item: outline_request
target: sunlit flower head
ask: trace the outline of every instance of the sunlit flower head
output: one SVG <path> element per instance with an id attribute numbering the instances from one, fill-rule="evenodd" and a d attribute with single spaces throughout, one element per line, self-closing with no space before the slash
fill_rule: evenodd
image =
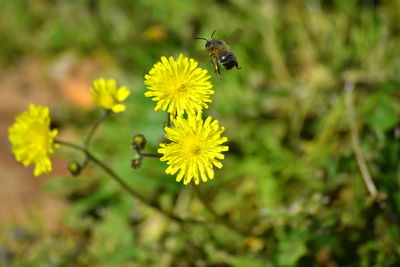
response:
<path id="1" fill-rule="evenodd" d="M 181 54 L 177 60 L 172 57 L 162 57 L 160 62 L 156 63 L 145 77 L 145 82 L 148 90 L 145 94 L 146 97 L 152 97 L 152 100 L 157 102 L 155 111 L 164 110 L 173 115 L 181 115 L 185 113 L 198 113 L 204 108 L 208 108 L 207 102 L 212 102 L 210 95 L 214 93 L 211 82 L 209 80 L 211 77 L 206 70 L 197 67 L 198 63 L 193 59 L 189 59 Z"/>
<path id="2" fill-rule="evenodd" d="M 220 145 L 228 140 L 227 137 L 221 137 L 221 133 L 224 131 L 224 127 L 220 127 L 217 120 L 213 120 L 210 116 L 203 122 L 200 113 L 196 116 L 189 115 L 187 120 L 180 116 L 172 120 L 174 124 L 173 128 L 165 127 L 166 137 L 172 143 L 160 144 L 158 152 L 162 154 L 161 161 L 167 161 L 168 167 L 165 173 L 173 175 L 178 172 L 177 179 L 178 182 L 182 180 L 186 186 L 193 178 L 196 185 L 200 183 L 200 177 L 203 182 L 214 178 L 214 174 L 213 165 L 221 169 L 222 163 L 217 159 L 223 159 L 224 155 L 220 152 L 228 151 L 228 146 Z"/>
<path id="3" fill-rule="evenodd" d="M 31 104 L 28 111 L 22 113 L 16 117 L 16 121 L 14 123 L 9 129 L 9 140 L 12 146 L 12 151 L 17 161 L 21 162 L 25 166 L 32 164 L 35 164 L 34 175 L 37 176 L 43 173 L 49 173 L 52 169 L 52 167 L 49 155 L 54 153 L 53 149 L 54 147 L 54 137 L 58 134 L 58 129 L 50 130 L 50 116 L 48 107 L 38 106 Z"/>
<path id="4" fill-rule="evenodd" d="M 158 24 L 149 27 L 144 31 L 143 36 L 146 41 L 157 42 L 161 42 L 165 40 L 167 36 L 168 33 L 166 27 L 160 24 Z"/>
<path id="5" fill-rule="evenodd" d="M 92 96 L 96 103 L 101 107 L 105 109 L 110 110 L 116 113 L 121 112 L 125 110 L 125 105 L 119 103 L 123 101 L 128 97 L 130 92 L 126 86 L 122 86 L 117 89 L 117 83 L 114 79 L 110 79 L 106 80 L 101 78 L 94 81 L 91 90 Z"/>

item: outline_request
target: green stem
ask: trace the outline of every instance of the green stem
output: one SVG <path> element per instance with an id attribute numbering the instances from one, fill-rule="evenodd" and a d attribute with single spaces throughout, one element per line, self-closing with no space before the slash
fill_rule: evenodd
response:
<path id="1" fill-rule="evenodd" d="M 87 136 L 84 143 L 84 147 L 87 148 L 88 148 L 90 142 L 94 134 L 98 127 L 107 117 L 111 112 L 109 111 L 111 110 L 101 110 L 102 113 L 98 120 L 95 122 Z"/>
<path id="2" fill-rule="evenodd" d="M 345 96 L 345 101 L 347 108 L 350 129 L 351 141 L 352 146 L 361 175 L 366 187 L 374 202 L 378 203 L 378 207 L 382 210 L 388 221 L 394 224 L 398 227 L 400 227 L 400 221 L 387 204 L 383 198 L 381 192 L 379 192 L 372 178 L 367 165 L 366 161 L 362 152 L 359 137 L 358 129 L 356 123 L 356 119 L 354 107 L 354 97 L 353 93 L 354 89 L 354 84 L 350 82 L 346 82 L 344 86 Z"/>
<path id="3" fill-rule="evenodd" d="M 152 202 L 148 200 L 139 193 L 132 188 L 118 175 L 109 167 L 91 153 L 87 148 L 71 143 L 59 140 L 55 140 L 55 143 L 68 147 L 78 150 L 84 153 L 88 159 L 97 165 L 101 168 L 115 181 L 128 193 L 133 197 L 139 200 L 146 205 L 158 211 L 166 216 L 172 220 L 179 223 L 201 223 L 203 222 L 191 219 L 184 219 L 175 215 L 168 211 L 164 210 L 156 203 Z"/>
<path id="4" fill-rule="evenodd" d="M 158 153 L 148 153 L 137 151 L 140 156 L 145 157 L 161 158 L 162 156 L 162 154 Z"/>
<path id="5" fill-rule="evenodd" d="M 347 107 L 349 121 L 350 127 L 351 141 L 352 145 L 360 171 L 362 175 L 363 180 L 371 196 L 375 199 L 378 197 L 379 193 L 372 179 L 362 152 L 358 135 L 358 130 L 355 122 L 355 118 L 353 94 L 354 84 L 347 82 L 345 85 L 346 94 L 345 99 Z"/>
<path id="6" fill-rule="evenodd" d="M 171 114 L 167 113 L 167 126 L 170 127 L 171 127 Z"/>

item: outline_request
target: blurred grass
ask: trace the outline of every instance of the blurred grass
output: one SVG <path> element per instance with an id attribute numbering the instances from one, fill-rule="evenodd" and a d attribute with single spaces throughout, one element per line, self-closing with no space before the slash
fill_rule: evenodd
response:
<path id="1" fill-rule="evenodd" d="M 360 130 L 361 147 L 372 175 L 380 191 L 386 194 L 390 210 L 400 219 L 399 119 L 400 51 L 400 1 L 323 0 L 265 1 L 225 0 L 215 1 L 92 1 L 19 1 L 3 0 L 0 4 L 2 15 L 0 19 L 0 64 L 6 68 L 24 57 L 35 57 L 54 62 L 63 53 L 72 52 L 83 58 L 106 58 L 110 68 L 102 73 L 119 76 L 132 90 L 126 112 L 105 122 L 92 145 L 93 149 L 134 187 L 169 209 L 182 205 L 182 214 L 212 219 L 200 203 L 191 196 L 191 191 L 164 173 L 165 164 L 155 159 L 146 159 L 141 170 L 130 170 L 130 137 L 136 133 L 143 133 L 149 141 L 148 151 L 155 151 L 162 135 L 161 127 L 165 114 L 153 112 L 154 104 L 144 97 L 143 76 L 161 56 L 176 56 L 180 53 L 196 58 L 200 66 L 211 70 L 208 60 L 199 56 L 197 50 L 204 50 L 204 43 L 193 39 L 199 36 L 209 36 L 215 28 L 217 38 L 226 38 L 238 28 L 242 35 L 230 45 L 238 59 L 241 70 L 223 71 L 221 81 L 212 76 L 216 93 L 208 113 L 219 119 L 229 139 L 230 150 L 224 161 L 224 168 L 216 172 L 216 179 L 200 186 L 216 210 L 226 218 L 260 236 L 243 240 L 219 225 L 180 228 L 131 199 L 100 171 L 92 168 L 79 178 L 59 177 L 51 180 L 43 186 L 49 192 L 66 198 L 71 205 L 62 220 L 67 230 L 45 237 L 38 231 L 30 229 L 35 238 L 29 244 L 13 241 L 4 228 L 4 251 L 13 254 L 0 253 L 1 261 L 18 266 L 32 265 L 135 266 L 140 265 L 171 266 L 395 266 L 400 263 L 399 228 L 386 220 L 379 209 L 370 203 L 352 150 L 343 87 L 344 82 L 355 83 L 356 115 L 357 125 Z M 69 121 L 64 125 L 60 115 L 61 128 L 73 128 L 81 134 L 83 125 L 89 125 L 96 113 L 80 114 L 80 122 Z M 73 114 L 77 110 L 53 103 L 54 114 Z"/>

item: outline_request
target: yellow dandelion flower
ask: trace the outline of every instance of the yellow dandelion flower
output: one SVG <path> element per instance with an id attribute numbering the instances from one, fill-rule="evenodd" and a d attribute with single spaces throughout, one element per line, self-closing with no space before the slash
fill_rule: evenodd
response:
<path id="1" fill-rule="evenodd" d="M 117 83 L 114 79 L 110 79 L 106 80 L 102 78 L 94 81 L 91 90 L 92 96 L 96 103 L 101 107 L 108 110 L 111 110 L 116 113 L 121 112 L 125 110 L 125 105 L 119 103 L 128 97 L 130 93 L 126 86 L 122 86 L 119 88 L 117 88 Z"/>
<path id="2" fill-rule="evenodd" d="M 12 151 L 17 161 L 21 162 L 25 166 L 35 163 L 34 175 L 37 176 L 43 173 L 49 173 L 52 169 L 52 167 L 49 155 L 54 153 L 53 149 L 54 147 L 54 137 L 58 134 L 58 129 L 50 130 L 50 116 L 48 107 L 38 105 L 38 106 L 31 104 L 28 111 L 24 112 L 17 116 L 16 120 L 13 125 L 9 129 L 9 140 L 12 146 Z"/>
<path id="3" fill-rule="evenodd" d="M 222 163 L 217 159 L 223 159 L 224 155 L 220 152 L 228 151 L 228 146 L 220 145 L 228 140 L 227 137 L 221 137 L 221 133 L 224 131 L 224 127 L 220 127 L 217 120 L 213 120 L 210 116 L 203 122 L 200 114 L 196 115 L 189 115 L 187 120 L 180 116 L 172 120 L 174 124 L 173 128 L 166 127 L 166 138 L 172 141 L 171 143 L 161 144 L 158 152 L 162 154 L 161 161 L 167 161 L 168 167 L 165 173 L 173 175 L 179 171 L 176 180 L 179 182 L 183 179 L 185 185 L 194 179 L 195 184 L 199 184 L 200 178 L 204 182 L 214 178 L 214 174 L 213 165 L 221 169 Z"/>
<path id="4" fill-rule="evenodd" d="M 146 97 L 153 97 L 152 100 L 157 102 L 155 111 L 164 110 L 173 115 L 181 115 L 185 113 L 196 113 L 201 112 L 202 108 L 208 108 L 207 102 L 212 102 L 210 95 L 214 93 L 211 82 L 209 80 L 211 77 L 206 70 L 197 67 L 198 63 L 193 59 L 189 59 L 181 54 L 177 60 L 172 57 L 168 58 L 162 57 L 160 62 L 156 63 L 145 77 L 145 82 L 148 90 L 145 94 Z"/>
<path id="5" fill-rule="evenodd" d="M 145 40 L 155 42 L 161 42 L 165 40 L 167 36 L 168 33 L 166 28 L 162 25 L 155 25 L 151 26 L 144 31 L 143 36 Z"/>

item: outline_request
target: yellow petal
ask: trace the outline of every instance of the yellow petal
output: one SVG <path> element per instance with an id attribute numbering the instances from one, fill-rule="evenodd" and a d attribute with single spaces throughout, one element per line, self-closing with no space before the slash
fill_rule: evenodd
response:
<path id="1" fill-rule="evenodd" d="M 118 113 L 124 111 L 126 109 L 125 105 L 121 104 L 117 104 L 113 106 L 112 109 L 113 112 Z"/>
<path id="2" fill-rule="evenodd" d="M 130 92 L 126 86 L 123 86 L 119 88 L 116 94 L 116 99 L 121 102 L 122 101 L 126 99 L 130 94 Z"/>

